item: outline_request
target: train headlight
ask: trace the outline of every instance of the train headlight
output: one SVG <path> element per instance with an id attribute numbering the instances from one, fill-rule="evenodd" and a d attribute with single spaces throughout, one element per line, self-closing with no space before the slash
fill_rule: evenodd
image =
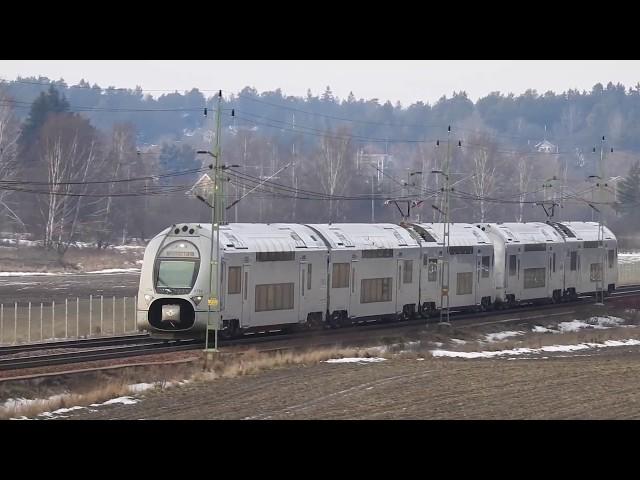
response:
<path id="1" fill-rule="evenodd" d="M 144 299 L 145 301 L 147 306 L 149 306 L 150 303 L 154 296 L 147 294 L 144 295 Z"/>
<path id="2" fill-rule="evenodd" d="M 194 296 L 196 297 L 191 297 L 192 301 L 194 302 L 196 306 L 202 301 L 203 297 L 204 296 Z"/>

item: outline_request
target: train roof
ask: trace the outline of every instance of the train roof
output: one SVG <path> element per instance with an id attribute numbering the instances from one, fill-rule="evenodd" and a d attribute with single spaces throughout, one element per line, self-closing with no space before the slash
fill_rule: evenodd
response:
<path id="1" fill-rule="evenodd" d="M 578 241 L 595 241 L 599 240 L 598 235 L 598 230 L 599 226 L 598 222 L 559 222 L 569 229 L 574 236 L 566 239 L 570 240 L 574 239 Z M 604 238 L 605 240 L 616 239 L 615 235 L 605 226 L 603 226 Z"/>
<path id="2" fill-rule="evenodd" d="M 481 227 L 498 235 L 507 243 L 518 243 L 522 244 L 558 242 L 563 242 L 563 236 L 553 226 L 540 222 L 526 222 L 522 223 L 512 222 L 507 222 L 503 223 L 490 223 L 482 224 Z"/>
<path id="3" fill-rule="evenodd" d="M 267 224 L 251 223 L 231 223 L 220 226 L 221 246 L 226 250 L 237 250 L 245 252 L 268 252 L 291 251 L 303 249 L 315 249 L 326 250 L 326 246 L 320 237 L 312 230 L 304 225 L 280 223 Z M 210 238 L 211 230 L 211 223 L 199 226 L 204 234 Z"/>
<path id="4" fill-rule="evenodd" d="M 492 244 L 486 233 L 469 223 L 451 223 L 449 230 L 449 246 L 470 246 Z M 413 223 L 409 227 L 421 237 L 421 241 L 425 244 L 442 245 L 444 236 L 444 223 Z"/>
<path id="5" fill-rule="evenodd" d="M 335 250 L 344 249 L 392 249 L 413 247 L 417 247 L 418 243 L 407 230 L 398 225 L 381 223 L 377 224 L 353 223 L 335 223 L 333 224 L 308 224 L 308 226 L 320 234 L 327 241 L 331 248 Z"/>

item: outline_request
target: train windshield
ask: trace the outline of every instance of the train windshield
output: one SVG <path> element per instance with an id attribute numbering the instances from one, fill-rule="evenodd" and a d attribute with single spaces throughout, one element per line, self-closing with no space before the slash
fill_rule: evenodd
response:
<path id="1" fill-rule="evenodd" d="M 196 270 L 197 262 L 184 260 L 160 260 L 158 267 L 158 273 L 156 283 L 156 288 L 189 289 L 194 285 L 196 274 Z"/>

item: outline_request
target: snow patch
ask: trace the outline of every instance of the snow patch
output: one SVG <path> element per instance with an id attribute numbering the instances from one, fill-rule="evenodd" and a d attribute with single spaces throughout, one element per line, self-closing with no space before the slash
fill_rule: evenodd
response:
<path id="1" fill-rule="evenodd" d="M 130 396 L 125 396 L 121 397 L 118 397 L 107 401 L 97 405 L 90 405 L 93 406 L 106 405 L 119 404 L 130 405 L 135 404 L 139 402 L 139 399 L 136 399 Z"/>
<path id="2" fill-rule="evenodd" d="M 332 359 L 326 360 L 325 363 L 372 363 L 381 362 L 386 360 L 385 358 L 377 357 L 366 358 L 350 357 L 346 357 L 348 358 Z"/>
<path id="3" fill-rule="evenodd" d="M 97 274 L 118 273 L 140 273 L 140 269 L 138 268 L 116 268 L 112 269 L 106 269 L 95 271 L 91 271 L 85 273 L 92 274 Z"/>
<path id="4" fill-rule="evenodd" d="M 0 272 L 0 277 L 26 276 L 45 276 L 66 275 L 71 275 L 71 272 Z"/>
<path id="5" fill-rule="evenodd" d="M 558 331 L 541 326 L 535 326 L 532 328 L 532 332 L 539 333 L 558 333 Z"/>
<path id="6" fill-rule="evenodd" d="M 526 332 L 520 331 L 504 331 L 502 332 L 492 333 L 485 335 L 485 341 L 489 342 L 493 342 L 516 336 L 522 335 Z"/>
<path id="7" fill-rule="evenodd" d="M 593 317 L 586 321 L 576 320 L 568 322 L 563 322 L 558 324 L 558 328 L 561 333 L 570 332 L 575 332 L 579 330 L 587 328 L 600 329 L 606 329 L 618 326 L 625 321 L 623 319 L 616 317 Z"/>
<path id="8" fill-rule="evenodd" d="M 551 345 L 533 349 L 531 348 L 518 348 L 505 350 L 493 351 L 462 352 L 442 350 L 435 350 L 431 351 L 432 356 L 437 357 L 451 357 L 468 358 L 472 359 L 477 358 L 490 358 L 511 355 L 538 354 L 544 352 L 571 352 L 595 348 L 615 347 L 624 346 L 636 346 L 640 345 L 640 340 L 632 339 L 626 340 L 608 340 L 603 343 L 586 343 L 570 345 Z"/>
<path id="9" fill-rule="evenodd" d="M 450 341 L 455 344 L 463 345 L 467 343 L 465 340 L 457 339 L 451 339 Z"/>

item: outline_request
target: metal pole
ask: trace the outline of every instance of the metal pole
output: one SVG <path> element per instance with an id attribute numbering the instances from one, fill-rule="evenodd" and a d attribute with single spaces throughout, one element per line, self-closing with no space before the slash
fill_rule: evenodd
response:
<path id="1" fill-rule="evenodd" d="M 40 305 L 40 341 L 44 340 L 43 339 L 43 302 L 41 302 Z"/>
<path id="2" fill-rule="evenodd" d="M 76 337 L 79 337 L 79 297 L 76 297 Z"/>
<path id="3" fill-rule="evenodd" d="M 112 299 L 112 335 L 115 335 L 115 319 L 116 301 L 115 296 L 113 296 Z"/>
<path id="4" fill-rule="evenodd" d="M 218 194 L 219 178 L 219 169 L 221 154 L 220 135 L 221 137 L 221 116 L 222 92 L 220 91 L 218 97 L 218 102 L 216 116 L 216 127 L 215 150 L 214 154 L 215 160 L 215 167 L 213 173 L 213 182 L 212 199 L 213 203 L 210 252 L 210 293 L 208 301 L 207 326 L 205 336 L 205 350 L 208 350 L 208 336 L 212 312 L 219 312 L 219 300 L 218 296 L 219 272 L 219 223 L 223 217 L 220 215 L 224 213 L 224 208 L 222 204 L 224 197 L 220 198 Z M 214 349 L 217 350 L 217 339 L 218 319 L 217 317 L 214 325 L 215 335 L 215 344 Z"/>
<path id="5" fill-rule="evenodd" d="M 4 305 L 0 303 L 0 343 L 3 343 L 4 337 Z"/>
<path id="6" fill-rule="evenodd" d="M 68 338 L 68 298 L 65 298 L 65 338 Z"/>
<path id="7" fill-rule="evenodd" d="M 17 343 L 17 302 L 15 302 L 14 305 L 14 343 Z"/>
<path id="8" fill-rule="evenodd" d="M 31 302 L 28 302 L 28 342 L 31 342 Z"/>
<path id="9" fill-rule="evenodd" d="M 126 330 L 126 298 L 128 297 L 124 297 L 123 300 L 123 334 Z"/>
<path id="10" fill-rule="evenodd" d="M 89 298 L 89 332 L 88 336 L 91 336 L 92 330 L 92 295 L 90 295 Z"/>
<path id="11" fill-rule="evenodd" d="M 103 295 L 101 295 L 100 300 L 100 335 L 103 335 L 103 315 L 104 311 L 103 306 L 104 308 L 103 301 Z"/>
<path id="12" fill-rule="evenodd" d="M 136 332 L 137 322 L 137 295 L 134 296 L 133 311 L 134 315 L 133 316 L 134 321 L 132 322 L 134 323 L 132 331 Z"/>
<path id="13" fill-rule="evenodd" d="M 55 339 L 55 301 L 52 301 L 52 339 Z"/>

